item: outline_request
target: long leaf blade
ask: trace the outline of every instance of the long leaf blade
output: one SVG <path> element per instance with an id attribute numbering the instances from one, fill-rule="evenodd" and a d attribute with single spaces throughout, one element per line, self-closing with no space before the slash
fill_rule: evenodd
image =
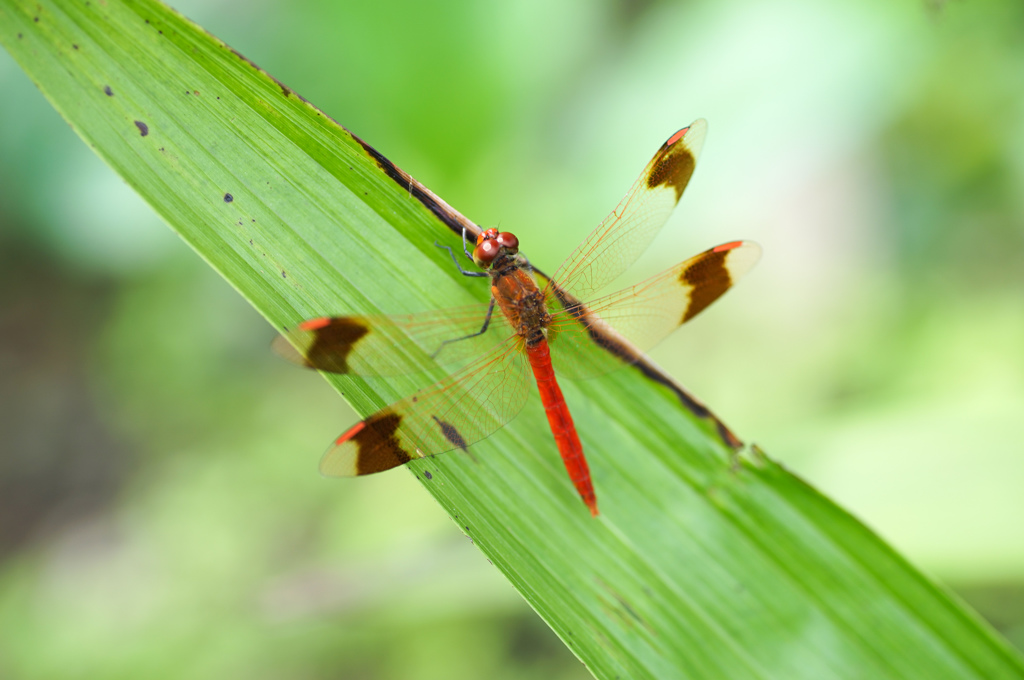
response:
<path id="1" fill-rule="evenodd" d="M 602 517 L 592 521 L 565 478 L 538 403 L 469 456 L 451 455 L 413 464 L 424 485 L 597 677 L 855 678 L 868 677 L 988 678 L 1024 676 L 1022 660 L 973 615 L 912 568 L 863 526 L 777 465 L 757 454 L 737 462 L 712 421 L 696 416 L 680 404 L 680 392 L 651 378 L 653 367 L 564 388 L 580 427 L 601 502 Z M 97 2 L 0 0 L 0 40 L 70 124 L 186 241 L 279 329 L 323 313 L 407 312 L 482 300 L 486 294 L 453 273 L 433 242 L 451 231 L 411 185 L 402 187 L 353 136 L 251 63 L 165 6 L 144 0 Z M 381 383 L 335 378 L 358 411 L 368 413 L 423 384 L 402 379 Z"/>

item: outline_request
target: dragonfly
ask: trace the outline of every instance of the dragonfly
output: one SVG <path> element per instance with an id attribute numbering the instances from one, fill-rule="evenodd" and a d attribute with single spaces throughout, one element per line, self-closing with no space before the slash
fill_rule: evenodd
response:
<path id="1" fill-rule="evenodd" d="M 573 486 L 593 516 L 598 516 L 597 498 L 580 438 L 556 377 L 585 380 L 631 364 L 682 324 L 691 320 L 734 285 L 758 260 L 762 249 L 751 241 L 734 241 L 711 248 L 637 284 L 610 294 L 596 295 L 634 263 L 669 219 L 692 175 L 706 134 L 706 121 L 700 119 L 673 134 L 657 151 L 620 203 L 541 286 L 515 235 L 492 228 L 480 232 L 470 253 L 463 227 L 463 252 L 478 268 L 464 270 L 451 247 L 445 246 L 462 275 L 490 279 L 490 298 L 488 303 L 406 315 L 324 316 L 305 320 L 273 341 L 275 352 L 299 365 L 332 373 L 371 376 L 399 375 L 425 370 L 435 363 L 454 367 L 446 378 L 374 413 L 341 434 L 324 454 L 319 467 L 325 476 L 344 477 L 378 473 L 424 457 L 467 448 L 508 424 L 528 401 L 532 372 L 553 436 Z"/>

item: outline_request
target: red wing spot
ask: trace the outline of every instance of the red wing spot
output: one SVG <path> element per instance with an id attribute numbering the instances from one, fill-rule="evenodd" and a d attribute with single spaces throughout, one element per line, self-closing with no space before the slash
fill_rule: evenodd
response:
<path id="1" fill-rule="evenodd" d="M 666 142 L 666 146 L 671 146 L 684 136 L 688 132 L 690 128 L 686 127 L 678 131 Z"/>
<path id="2" fill-rule="evenodd" d="M 362 430 L 366 427 L 366 421 L 361 421 L 338 437 L 335 443 L 340 444 L 354 437 Z"/>
<path id="3" fill-rule="evenodd" d="M 729 243 L 723 244 L 716 247 L 711 251 L 716 253 L 728 251 L 736 248 L 742 245 L 744 241 L 735 241 Z"/>
<path id="4" fill-rule="evenodd" d="M 149 132 L 148 126 L 144 122 L 136 120 L 134 123 L 140 132 L 141 136 L 147 136 Z"/>
<path id="5" fill-rule="evenodd" d="M 331 321 L 331 317 L 323 317 L 319 318 L 311 319 L 298 324 L 298 329 L 306 331 L 311 331 L 319 329 L 329 325 Z"/>
<path id="6" fill-rule="evenodd" d="M 680 281 L 691 288 L 689 303 L 680 322 L 684 323 L 694 317 L 713 302 L 731 287 L 732 283 L 728 270 L 724 266 L 728 251 L 716 249 L 707 252 L 680 274 Z"/>

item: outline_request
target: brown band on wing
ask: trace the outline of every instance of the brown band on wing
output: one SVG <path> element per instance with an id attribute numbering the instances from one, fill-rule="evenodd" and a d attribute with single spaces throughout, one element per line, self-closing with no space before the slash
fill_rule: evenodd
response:
<path id="1" fill-rule="evenodd" d="M 684 323 L 692 318 L 708 306 L 730 288 L 732 284 L 731 276 L 724 265 L 729 251 L 710 251 L 681 273 L 679 281 L 691 287 L 689 303 L 680 322 Z"/>
<path id="2" fill-rule="evenodd" d="M 468 446 L 464 438 L 454 425 L 440 419 L 436 416 L 431 416 L 437 424 L 446 440 L 461 450 L 466 451 Z"/>
<path id="3" fill-rule="evenodd" d="M 677 203 L 679 201 L 695 169 L 696 160 L 685 144 L 677 144 L 670 145 L 666 144 L 659 151 L 656 157 L 655 164 L 647 179 L 647 186 L 652 189 L 662 185 L 671 187 L 675 190 Z"/>
<path id="4" fill-rule="evenodd" d="M 400 415 L 385 410 L 364 421 L 365 426 L 360 429 L 349 439 L 359 447 L 355 463 L 356 475 L 364 475 L 379 472 L 402 465 L 410 461 L 413 456 L 402 449 L 396 433 L 402 419 Z"/>
<path id="5" fill-rule="evenodd" d="M 349 317 L 330 318 L 328 323 L 318 328 L 308 328 L 313 334 L 313 341 L 306 352 L 306 362 L 308 366 L 325 371 L 344 374 L 349 372 L 347 358 L 359 340 L 369 332 L 365 325 Z"/>

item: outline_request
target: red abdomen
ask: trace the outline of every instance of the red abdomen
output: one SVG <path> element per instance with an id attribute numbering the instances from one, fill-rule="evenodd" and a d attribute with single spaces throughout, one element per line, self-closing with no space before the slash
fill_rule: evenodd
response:
<path id="1" fill-rule="evenodd" d="M 577 432 L 569 411 L 555 377 L 551 362 L 549 348 L 545 338 L 538 343 L 526 349 L 551 429 L 569 475 L 576 489 L 594 516 L 598 515 L 597 505 L 588 467 Z"/>

